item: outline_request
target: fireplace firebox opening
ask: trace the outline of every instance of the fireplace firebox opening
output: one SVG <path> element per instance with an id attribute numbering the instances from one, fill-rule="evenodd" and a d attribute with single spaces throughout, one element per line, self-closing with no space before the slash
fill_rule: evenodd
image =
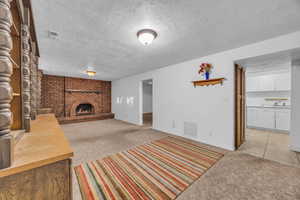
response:
<path id="1" fill-rule="evenodd" d="M 76 114 L 77 116 L 86 115 L 93 115 L 95 113 L 93 105 L 89 103 L 82 103 L 84 104 L 79 104 L 76 108 Z"/>

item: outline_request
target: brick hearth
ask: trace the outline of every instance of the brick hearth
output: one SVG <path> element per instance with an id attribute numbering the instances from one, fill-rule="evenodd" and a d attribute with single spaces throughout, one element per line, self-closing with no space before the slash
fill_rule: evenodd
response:
<path id="1" fill-rule="evenodd" d="M 79 122 L 89 120 L 102 119 L 113 118 L 114 116 L 111 112 L 111 81 L 106 81 L 94 80 L 77 78 L 54 76 L 48 75 L 44 75 L 42 79 L 42 107 L 47 108 L 51 108 L 60 122 L 62 123 Z M 93 115 L 88 115 L 76 116 L 76 109 L 79 104 L 91 104 L 94 109 Z"/>

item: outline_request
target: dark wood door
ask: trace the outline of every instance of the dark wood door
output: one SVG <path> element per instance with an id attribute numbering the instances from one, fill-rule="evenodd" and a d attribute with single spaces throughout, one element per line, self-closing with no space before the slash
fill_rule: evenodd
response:
<path id="1" fill-rule="evenodd" d="M 246 89 L 245 84 L 246 86 L 245 75 L 245 69 L 239 65 L 237 63 L 235 66 L 235 133 L 235 145 L 237 150 L 245 141 L 246 118 L 246 103 L 245 99 L 246 95 Z"/>

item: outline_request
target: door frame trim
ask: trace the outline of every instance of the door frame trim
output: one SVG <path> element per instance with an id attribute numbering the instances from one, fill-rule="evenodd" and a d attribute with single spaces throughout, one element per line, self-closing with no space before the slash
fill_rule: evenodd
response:
<path id="1" fill-rule="evenodd" d="M 246 88 L 246 80 L 245 71 L 243 70 L 244 71 L 244 75 L 242 77 L 242 82 L 241 86 L 243 91 L 244 97 L 240 97 L 245 99 L 241 101 L 244 101 L 240 107 L 240 113 L 245 116 L 244 117 L 240 116 L 238 116 L 238 97 L 239 94 L 238 89 L 238 72 L 237 68 L 241 68 L 244 69 L 243 67 L 236 63 L 234 63 L 234 117 L 234 130 L 235 134 L 234 139 L 235 150 L 236 150 L 242 145 L 245 140 L 246 120 L 246 108 L 245 104 Z M 238 122 L 242 123 L 240 127 L 238 127 Z M 239 128 L 244 131 L 241 131 L 241 134 L 239 134 Z M 243 138 L 237 138 L 240 136 Z M 242 141 L 240 143 L 239 139 Z"/>

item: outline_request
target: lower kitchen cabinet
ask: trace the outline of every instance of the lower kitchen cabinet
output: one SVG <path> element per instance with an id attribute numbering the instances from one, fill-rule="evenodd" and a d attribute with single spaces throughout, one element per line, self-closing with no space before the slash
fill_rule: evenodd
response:
<path id="1" fill-rule="evenodd" d="M 267 109 L 260 109 L 258 112 L 258 118 L 259 122 L 258 124 L 259 126 L 257 127 L 262 127 L 264 128 L 271 129 L 275 128 L 275 112 L 271 110 Z"/>
<path id="2" fill-rule="evenodd" d="M 254 127 L 266 129 L 272 129 L 285 131 L 289 131 L 290 129 L 290 110 L 286 109 L 281 109 L 258 107 L 248 107 L 247 110 L 247 126 L 250 127 Z"/>
<path id="3" fill-rule="evenodd" d="M 275 121 L 276 123 L 276 129 L 280 130 L 289 131 L 290 129 L 290 121 L 291 115 L 290 110 L 279 110 L 275 112 L 276 116 L 276 119 L 275 117 L 276 121 Z"/>
<path id="4" fill-rule="evenodd" d="M 259 125 L 258 122 L 257 115 L 258 117 L 258 109 L 254 108 L 248 108 L 247 111 L 247 126 L 251 127 L 255 127 Z"/>

